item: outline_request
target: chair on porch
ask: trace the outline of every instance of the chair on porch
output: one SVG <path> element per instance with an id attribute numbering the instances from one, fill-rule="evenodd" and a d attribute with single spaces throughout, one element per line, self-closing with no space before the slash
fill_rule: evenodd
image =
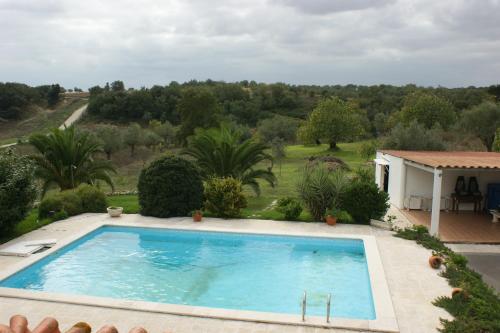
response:
<path id="1" fill-rule="evenodd" d="M 465 184 L 466 184 L 464 176 L 459 176 L 456 181 L 455 192 L 451 195 L 452 201 L 452 211 L 459 213 L 459 205 L 462 203 L 474 203 L 474 212 L 480 212 L 483 198 L 482 194 L 479 190 L 479 186 L 476 177 L 470 177 L 467 191 L 465 188 Z"/>

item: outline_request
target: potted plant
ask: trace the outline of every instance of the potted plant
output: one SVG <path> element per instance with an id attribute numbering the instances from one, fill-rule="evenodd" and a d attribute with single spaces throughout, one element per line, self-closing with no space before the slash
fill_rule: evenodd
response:
<path id="1" fill-rule="evenodd" d="M 337 209 L 328 209 L 326 212 L 325 219 L 326 223 L 331 226 L 335 226 L 337 222 L 337 217 L 339 214 L 339 210 Z"/>
<path id="2" fill-rule="evenodd" d="M 201 222 L 202 220 L 203 215 L 201 210 L 195 210 L 194 212 L 193 210 L 192 217 L 194 222 Z"/>
<path id="3" fill-rule="evenodd" d="M 429 264 L 431 268 L 435 269 L 439 269 L 440 267 L 444 262 L 444 260 L 438 253 L 434 252 L 433 252 L 432 256 L 430 256 L 429 260 Z"/>
<path id="4" fill-rule="evenodd" d="M 119 217 L 123 212 L 123 207 L 119 207 L 111 206 L 107 208 L 107 211 L 110 217 Z"/>

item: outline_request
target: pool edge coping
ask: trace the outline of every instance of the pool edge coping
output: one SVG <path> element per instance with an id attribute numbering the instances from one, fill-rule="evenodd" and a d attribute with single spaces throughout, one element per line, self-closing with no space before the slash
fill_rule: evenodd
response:
<path id="1" fill-rule="evenodd" d="M 331 318 L 330 323 L 326 323 L 325 318 L 318 316 L 306 316 L 306 321 L 302 322 L 299 315 L 204 307 L 141 301 L 125 300 L 103 297 L 62 294 L 13 288 L 0 287 L 0 297 L 14 298 L 89 306 L 93 306 L 147 312 L 163 313 L 167 314 L 208 318 L 300 326 L 310 326 L 322 328 L 335 328 L 384 332 L 399 332 L 399 328 L 375 236 L 350 234 L 319 234 L 304 230 L 299 232 L 265 231 L 253 228 L 247 229 L 235 229 L 217 226 L 208 226 L 201 223 L 186 225 L 170 224 L 165 226 L 165 219 L 158 219 L 158 223 L 119 220 L 103 217 L 100 221 L 96 222 L 79 232 L 65 239 L 52 248 L 37 255 L 33 255 L 12 265 L 0 273 L 1 281 L 67 246 L 104 226 L 155 228 L 175 230 L 224 232 L 228 233 L 325 238 L 358 239 L 363 240 L 376 318 L 372 320 L 341 318 Z"/>

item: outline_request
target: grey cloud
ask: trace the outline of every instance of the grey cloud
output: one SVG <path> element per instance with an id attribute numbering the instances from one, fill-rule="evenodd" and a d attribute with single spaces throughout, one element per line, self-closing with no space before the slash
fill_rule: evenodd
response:
<path id="1" fill-rule="evenodd" d="M 372 8 L 382 7 L 393 3 L 397 0 L 278 0 L 279 2 L 309 14 L 327 14 L 337 12 L 361 10 Z"/>

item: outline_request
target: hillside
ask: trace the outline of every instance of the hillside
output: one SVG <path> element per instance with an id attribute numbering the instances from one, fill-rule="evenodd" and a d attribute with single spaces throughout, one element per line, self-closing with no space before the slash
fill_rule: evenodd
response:
<path id="1" fill-rule="evenodd" d="M 58 127 L 76 110 L 88 102 L 86 98 L 73 98 L 69 99 L 64 99 L 53 109 L 44 108 L 37 106 L 32 106 L 28 115 L 20 119 L 13 119 L 9 120 L 3 119 L 0 123 L 0 145 L 16 142 L 20 139 L 26 139 L 31 134 L 38 132 L 46 132 L 51 128 Z"/>

